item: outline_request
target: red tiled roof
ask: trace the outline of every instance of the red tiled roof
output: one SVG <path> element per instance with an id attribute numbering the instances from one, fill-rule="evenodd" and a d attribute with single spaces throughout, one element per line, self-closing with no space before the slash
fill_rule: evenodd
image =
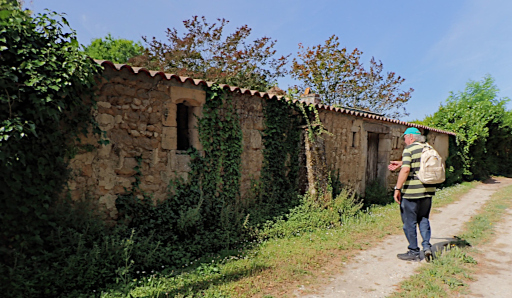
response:
<path id="1" fill-rule="evenodd" d="M 126 69 L 135 74 L 144 73 L 152 77 L 159 76 L 167 80 L 175 79 L 182 83 L 189 81 L 190 82 L 197 86 L 202 85 L 210 87 L 215 83 L 198 79 L 193 79 L 189 77 L 183 77 L 159 71 L 152 71 L 139 67 L 135 67 L 125 64 L 116 64 L 109 61 L 101 60 L 93 60 L 97 63 L 104 67 L 107 65 L 113 69 L 120 71 Z M 322 109 L 365 118 L 387 122 L 393 123 L 406 126 L 419 128 L 450 135 L 456 135 L 455 133 L 425 126 L 384 117 L 373 113 L 355 110 L 348 108 L 341 108 L 320 104 L 314 104 L 318 109 Z M 277 96 L 273 94 L 265 92 L 261 92 L 227 85 L 225 84 L 219 84 L 219 86 L 232 92 L 239 92 L 246 95 L 258 96 L 262 98 L 266 97 L 271 98 L 282 99 L 282 96 Z"/>

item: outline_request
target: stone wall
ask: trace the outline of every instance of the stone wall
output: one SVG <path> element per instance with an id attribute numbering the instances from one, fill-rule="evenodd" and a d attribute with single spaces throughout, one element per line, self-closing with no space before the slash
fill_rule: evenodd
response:
<path id="1" fill-rule="evenodd" d="M 178 124 L 176 120 L 178 104 L 186 105 L 188 113 L 188 136 L 190 145 L 202 150 L 197 128 L 197 119 L 202 116 L 202 108 L 206 98 L 203 84 L 189 80 L 182 81 L 153 73 L 137 72 L 128 67 L 117 69 L 105 64 L 105 71 L 100 79 L 97 94 L 98 108 L 94 115 L 101 129 L 105 131 L 109 145 L 98 145 L 98 138 L 90 135 L 83 137 L 81 149 L 71 162 L 72 178 L 68 184 L 73 199 L 77 200 L 87 196 L 98 200 L 108 219 L 117 219 L 116 198 L 130 190 L 137 172 L 134 168 L 138 166 L 140 173 L 140 190 L 150 194 L 154 200 L 166 199 L 169 180 L 178 177 L 188 180 L 190 156 L 178 148 Z M 398 174 L 387 171 L 389 160 L 400 160 L 404 144 L 400 137 L 407 126 L 353 116 L 329 110 L 320 110 L 320 119 L 331 135 L 325 136 L 325 145 L 327 168 L 338 172 L 341 183 L 363 193 L 365 188 L 369 133 L 378 134 L 376 176 L 389 187 L 395 184 Z M 243 146 L 241 172 L 241 197 L 245 199 L 251 188 L 252 182 L 259 180 L 263 163 L 262 133 L 265 121 L 263 111 L 265 99 L 258 95 L 243 94 L 239 91 L 232 91 L 233 101 L 238 114 L 243 135 Z M 448 135 L 431 132 L 427 135 L 429 140 L 443 156 L 448 156 Z"/>
<path id="2" fill-rule="evenodd" d="M 325 141 L 327 164 L 331 171 L 338 174 L 341 182 L 363 194 L 368 182 L 366 178 L 368 151 L 368 133 L 377 133 L 379 137 L 378 145 L 376 175 L 379 180 L 390 189 L 395 185 L 398 177 L 398 171 L 392 173 L 386 168 L 391 160 L 400 160 L 405 144 L 401 136 L 408 126 L 404 125 L 358 117 L 327 110 L 320 110 L 320 117 L 324 126 L 333 135 L 325 135 Z M 419 130 L 427 136 L 427 141 L 446 159 L 448 155 L 448 135 L 431 131 Z"/>
<path id="3" fill-rule="evenodd" d="M 189 114 L 188 131 L 191 145 L 200 150 L 202 149 L 197 129 L 197 117 L 201 117 L 206 95 L 202 85 L 197 86 L 190 82 L 181 83 L 177 80 L 168 80 L 158 76 L 153 77 L 143 72 L 135 74 L 128 69 L 116 70 L 106 66 L 98 87 L 98 108 L 95 117 L 101 129 L 105 131 L 109 145 L 99 145 L 97 138 L 90 136 L 82 138 L 82 149 L 71 162 L 72 180 L 68 183 L 73 199 L 77 200 L 86 196 L 98 199 L 99 203 L 106 211 L 106 217 L 115 219 L 117 215 L 115 200 L 118 195 L 125 194 L 135 180 L 135 167 L 139 165 L 141 173 L 140 189 L 152 195 L 156 201 L 166 198 L 168 182 L 176 177 L 188 178 L 190 156 L 184 151 L 177 150 L 177 134 L 176 111 L 177 104 L 183 103 L 188 106 Z M 263 158 L 261 132 L 264 128 L 262 98 L 258 96 L 251 96 L 233 93 L 236 110 L 240 117 L 243 139 L 241 192 L 244 196 L 251 187 L 251 179 L 259 179 Z"/>

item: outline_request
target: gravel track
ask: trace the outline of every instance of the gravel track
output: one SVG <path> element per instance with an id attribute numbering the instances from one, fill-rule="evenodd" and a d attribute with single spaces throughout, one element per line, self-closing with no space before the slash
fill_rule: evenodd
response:
<path id="1" fill-rule="evenodd" d="M 395 291 L 400 282 L 414 274 L 416 268 L 426 262 L 409 262 L 398 260 L 395 254 L 405 252 L 408 244 L 404 234 L 388 236 L 373 247 L 358 254 L 335 275 L 330 278 L 330 282 L 317 293 L 310 295 L 303 295 L 298 290 L 295 296 L 312 298 L 319 297 L 385 297 Z M 506 221 L 498 225 L 497 237 L 490 245 L 482 260 L 478 260 L 485 269 L 476 277 L 477 281 L 470 285 L 472 296 L 467 297 L 512 297 L 512 238 L 510 234 L 512 230 L 512 212 L 509 211 Z M 487 181 L 471 190 L 458 201 L 442 208 L 436 208 L 437 212 L 430 216 L 432 232 L 433 251 L 440 250 L 460 232 L 465 222 L 469 221 L 490 198 L 493 193 L 502 187 L 512 184 L 512 179 L 502 178 L 496 178 Z M 418 231 L 419 243 L 421 239 Z"/>

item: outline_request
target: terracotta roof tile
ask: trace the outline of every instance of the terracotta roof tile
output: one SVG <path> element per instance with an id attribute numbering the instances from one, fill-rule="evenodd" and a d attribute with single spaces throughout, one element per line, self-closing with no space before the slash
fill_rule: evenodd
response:
<path id="1" fill-rule="evenodd" d="M 358 116 L 365 118 L 398 124 L 406 126 L 419 128 L 450 135 L 456 135 L 455 133 L 417 124 L 402 121 L 385 117 L 378 114 L 347 108 L 342 108 L 319 104 L 314 105 L 319 109 L 327 110 L 340 113 Z M 139 67 L 135 67 L 125 64 L 116 64 L 109 61 L 101 60 L 93 60 L 97 63 L 104 67 L 107 65 L 111 68 L 120 71 L 123 69 L 127 69 L 134 74 L 145 73 L 150 76 L 153 77 L 159 76 L 167 80 L 175 79 L 183 83 L 188 81 L 196 86 L 203 85 L 210 87 L 215 83 L 198 79 L 193 79 L 189 77 L 183 77 L 158 71 L 152 71 Z M 219 84 L 221 88 L 230 90 L 232 92 L 239 92 L 247 95 L 258 96 L 262 98 L 275 98 L 281 100 L 284 96 L 279 96 L 265 92 L 262 92 L 231 86 L 224 84 Z M 299 100 L 295 100 L 292 102 L 301 101 Z"/>

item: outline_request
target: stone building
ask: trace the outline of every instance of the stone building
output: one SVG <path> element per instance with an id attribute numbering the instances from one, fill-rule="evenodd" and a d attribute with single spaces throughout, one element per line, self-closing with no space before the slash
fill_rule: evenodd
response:
<path id="1" fill-rule="evenodd" d="M 134 181 L 137 165 L 141 174 L 140 189 L 153 195 L 157 201 L 165 198 L 169 181 L 176 176 L 188 178 L 190 156 L 185 153 L 189 146 L 202 150 L 196 125 L 206 99 L 205 86 L 210 86 L 209 82 L 103 61 L 97 61 L 104 69 L 98 88 L 96 120 L 110 141 L 108 145 L 99 145 L 96 138 L 89 136 L 83 143 L 95 146 L 97 150 L 83 150 L 71 161 L 72 179 L 68 185 L 74 199 L 86 196 L 98 199 L 100 204 L 105 206 L 109 217 L 115 219 L 117 215 L 115 204 L 116 197 L 129 189 Z M 403 146 L 400 136 L 407 127 L 414 125 L 426 134 L 429 141 L 445 159 L 448 155 L 448 139 L 452 133 L 387 118 L 367 112 L 350 109 L 341 109 L 319 104 L 317 96 L 312 95 L 303 99 L 317 106 L 322 124 L 331 134 L 324 138 L 326 164 L 329 169 L 337 171 L 341 182 L 363 193 L 368 182 L 377 179 L 391 187 L 396 182 L 397 176 L 387 170 L 388 161 L 400 159 Z M 222 86 L 231 92 L 240 121 L 243 138 L 241 193 L 242 199 L 251 188 L 251 179 L 259 179 L 263 161 L 261 132 L 265 129 L 263 109 L 264 101 L 280 94 L 278 89 L 265 93 L 228 86 Z"/>

